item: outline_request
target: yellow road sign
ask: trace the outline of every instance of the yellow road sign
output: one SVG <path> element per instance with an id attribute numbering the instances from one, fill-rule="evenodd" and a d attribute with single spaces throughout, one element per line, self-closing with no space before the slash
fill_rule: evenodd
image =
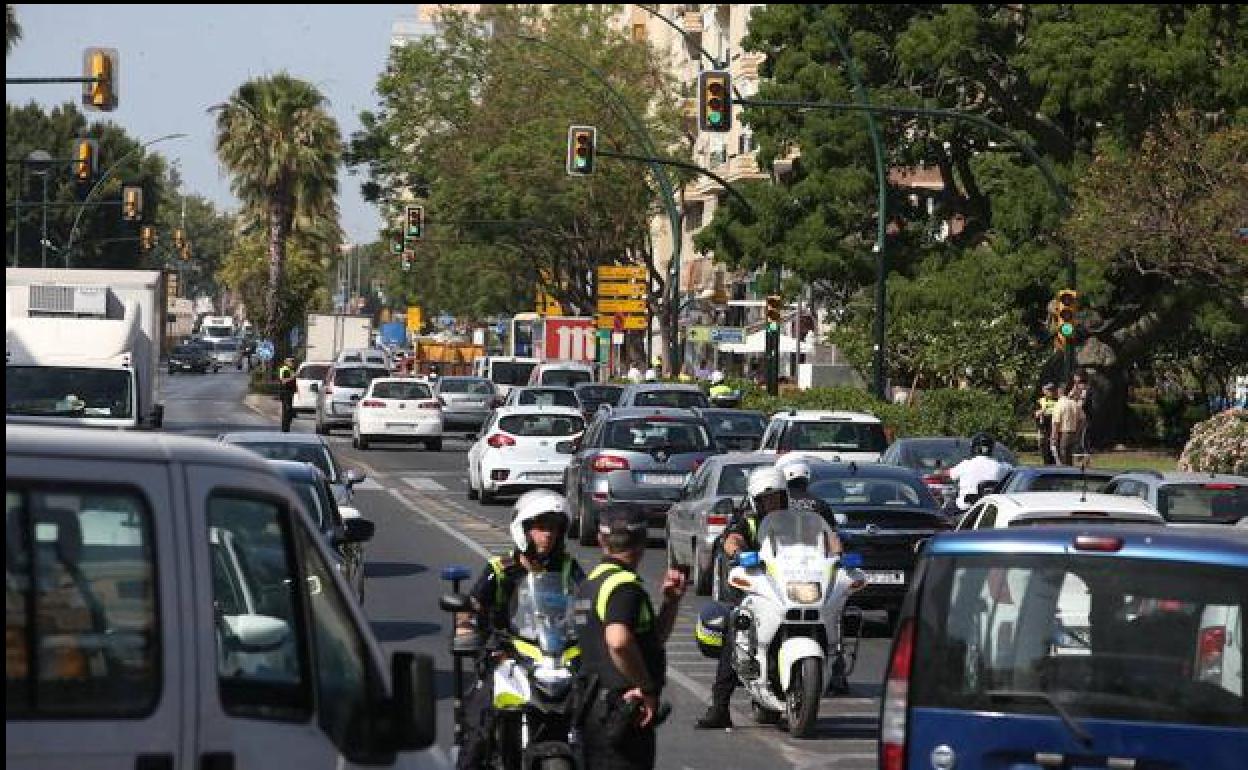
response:
<path id="1" fill-rule="evenodd" d="M 646 266 L 600 266 L 598 269 L 598 278 L 600 282 L 605 281 L 624 281 L 631 280 L 644 281 L 648 278 Z"/>
<path id="2" fill-rule="evenodd" d="M 603 314 L 626 313 L 645 314 L 647 307 L 645 300 L 637 299 L 604 299 L 600 298 L 597 303 L 597 312 Z"/>
<path id="3" fill-rule="evenodd" d="M 423 327 L 423 322 L 422 309 L 418 306 L 408 306 L 405 319 L 407 328 L 410 333 L 414 335 L 418 335 Z"/>
<path id="4" fill-rule="evenodd" d="M 626 331 L 646 330 L 648 328 L 646 315 L 639 315 L 625 314 L 620 316 L 621 320 L 621 330 Z M 597 327 L 600 329 L 613 330 L 615 327 L 615 314 L 601 314 L 597 316 Z"/>
<path id="5" fill-rule="evenodd" d="M 603 282 L 598 285 L 598 293 L 599 297 L 639 298 L 647 296 L 648 288 L 644 283 L 629 283 Z"/>

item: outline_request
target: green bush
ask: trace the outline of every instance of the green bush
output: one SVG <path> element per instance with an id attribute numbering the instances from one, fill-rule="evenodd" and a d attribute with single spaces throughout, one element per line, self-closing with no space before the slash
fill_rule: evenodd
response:
<path id="1" fill-rule="evenodd" d="M 1194 426 L 1192 433 L 1179 458 L 1178 469 L 1183 471 L 1202 472 L 1215 472 L 1248 475 L 1248 410 L 1232 408 Z"/>
<path id="2" fill-rule="evenodd" d="M 981 391 L 945 389 L 922 392 L 916 405 L 893 404 L 877 400 L 867 391 L 851 387 L 816 388 L 786 393 L 771 398 L 764 390 L 751 385 L 741 386 L 743 393 L 742 408 L 760 410 L 769 415 L 783 410 L 840 410 L 864 412 L 878 416 L 894 437 L 933 435 L 969 436 L 979 431 L 986 431 L 1008 446 L 1017 446 L 1016 419 L 1010 397 Z"/>
<path id="3" fill-rule="evenodd" d="M 249 384 L 248 389 L 250 393 L 277 396 L 279 392 L 279 383 L 272 373 L 260 368 L 255 368 L 249 374 Z"/>

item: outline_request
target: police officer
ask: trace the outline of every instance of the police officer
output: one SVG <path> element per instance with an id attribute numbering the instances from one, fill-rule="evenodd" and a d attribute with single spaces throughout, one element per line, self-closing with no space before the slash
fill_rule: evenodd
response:
<path id="1" fill-rule="evenodd" d="M 1054 411 L 1058 401 L 1057 394 L 1057 386 L 1051 382 L 1043 385 L 1041 397 L 1037 401 L 1037 409 L 1033 415 L 1037 425 L 1040 438 L 1039 442 L 1044 465 L 1055 465 L 1057 460 L 1051 439 Z"/>
<path id="2" fill-rule="evenodd" d="M 608 508 L 599 525 L 599 542 L 605 557 L 580 588 L 576 615 L 582 654 L 581 693 L 588 700 L 583 728 L 586 770 L 648 770 L 656 765 L 656 724 L 663 719 L 658 700 L 665 682 L 666 661 L 664 646 L 674 624 L 679 605 L 687 586 L 684 572 L 669 568 L 661 588 L 664 601 L 656 613 L 637 571 L 647 545 L 647 523 L 644 513 L 627 507 Z"/>
<path id="3" fill-rule="evenodd" d="M 758 550 L 757 536 L 761 519 L 770 512 L 786 508 L 790 504 L 787 486 L 782 472 L 773 466 L 764 466 L 754 470 L 748 479 L 745 507 L 740 510 L 724 530 L 722 548 L 725 559 L 731 559 L 744 550 Z M 731 665 L 734 632 L 733 623 L 728 623 L 724 636 L 712 691 L 712 700 L 705 715 L 696 722 L 697 729 L 719 729 L 733 726 L 728 706 L 732 695 L 738 684 L 736 673 Z"/>
<path id="4" fill-rule="evenodd" d="M 475 613 L 460 613 L 456 619 L 455 647 L 471 650 L 480 648 L 485 638 L 493 631 L 505 631 L 509 628 L 513 597 L 521 579 L 531 572 L 557 572 L 562 576 L 565 591 L 571 594 L 586 576 L 573 556 L 565 552 L 566 531 L 568 527 L 567 500 L 552 490 L 534 490 L 524 494 L 515 503 L 509 529 L 515 548 L 508 556 L 492 558 L 469 594 Z M 490 741 L 493 731 L 493 693 L 492 660 L 479 660 L 481 677 L 464 701 L 464 739 L 457 763 L 459 770 L 482 767 L 490 752 Z"/>
<path id="5" fill-rule="evenodd" d="M 295 361 L 292 357 L 287 357 L 278 371 L 279 389 L 279 396 L 281 404 L 281 414 L 282 432 L 289 432 L 294 413 L 293 400 L 296 392 Z"/>

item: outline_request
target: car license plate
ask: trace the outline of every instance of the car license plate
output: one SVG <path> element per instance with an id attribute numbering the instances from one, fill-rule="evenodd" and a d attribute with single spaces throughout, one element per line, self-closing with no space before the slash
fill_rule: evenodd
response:
<path id="1" fill-rule="evenodd" d="M 639 483 L 646 485 L 666 486 L 675 485 L 684 485 L 686 477 L 684 474 L 668 474 L 644 473 L 639 475 Z"/>
<path id="2" fill-rule="evenodd" d="M 905 585 L 905 573 L 902 571 L 879 571 L 863 570 L 868 583 L 896 585 Z"/>

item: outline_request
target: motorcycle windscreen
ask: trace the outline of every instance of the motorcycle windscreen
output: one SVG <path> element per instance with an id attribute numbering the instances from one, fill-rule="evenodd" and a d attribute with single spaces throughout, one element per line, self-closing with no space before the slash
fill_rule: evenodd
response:
<path id="1" fill-rule="evenodd" d="M 574 643 L 574 631 L 572 610 L 574 597 L 565 590 L 563 578 L 558 572 L 530 573 L 519 583 L 511 619 L 512 632 L 519 637 L 537 644 L 544 655 L 557 658 Z"/>
<path id="2" fill-rule="evenodd" d="M 768 551 L 773 555 L 778 554 L 784 549 L 796 547 L 809 548 L 822 557 L 827 559 L 831 554 L 831 540 L 833 533 L 827 522 L 819 515 L 810 511 L 785 509 L 771 513 L 763 518 L 759 531 L 759 540 L 762 550 Z"/>

